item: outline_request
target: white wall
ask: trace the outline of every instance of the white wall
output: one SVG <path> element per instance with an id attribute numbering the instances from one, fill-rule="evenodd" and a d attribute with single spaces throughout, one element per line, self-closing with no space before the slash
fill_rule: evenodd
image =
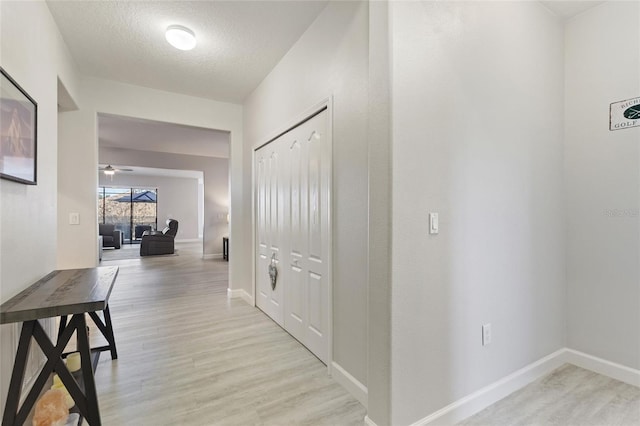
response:
<path id="1" fill-rule="evenodd" d="M 391 400 L 390 395 L 391 385 L 391 239 L 391 158 L 390 34 L 389 21 L 389 4 L 385 2 L 369 2 L 369 72 L 368 85 L 369 89 L 368 126 L 369 198 L 369 240 L 368 307 L 368 335 L 367 366 L 368 404 L 367 417 L 379 425 L 391 425 Z"/>
<path id="2" fill-rule="evenodd" d="M 205 196 L 205 208 L 216 212 L 215 216 L 204 216 L 204 254 L 216 254 L 220 252 L 218 239 L 230 232 L 221 230 L 227 227 L 226 217 L 219 219 L 217 211 L 224 209 L 224 214 L 231 210 L 231 238 L 234 242 L 230 246 L 230 287 L 246 283 L 250 278 L 243 260 L 250 256 L 249 248 L 243 245 L 243 234 L 250 226 L 250 212 L 242 208 L 243 194 L 242 106 L 220 102 L 93 78 L 85 78 L 81 85 L 82 102 L 79 106 L 82 113 L 72 117 L 71 127 L 93 126 L 98 113 L 102 113 L 181 124 L 230 132 L 230 159 L 225 159 L 227 176 L 224 196 L 218 194 L 213 198 Z M 71 259 L 78 259 L 74 267 L 95 265 L 97 258 L 90 262 L 81 255 L 92 251 L 93 243 L 83 241 L 81 245 L 64 242 L 58 246 L 61 255 Z M 95 162 L 96 172 L 76 172 L 74 178 L 77 185 L 81 185 L 88 191 L 77 201 L 85 206 L 95 205 L 95 195 L 89 196 L 89 186 L 95 188 L 97 184 L 97 161 Z M 64 141 L 70 151 L 86 152 L 87 158 L 98 158 L 97 138 L 75 137 Z M 58 213 L 64 218 L 78 206 L 61 202 Z M 172 162 L 169 157 L 161 157 L 162 168 L 188 169 Z M 60 167 L 65 170 L 74 170 L 75 159 L 60 159 Z M 87 235 L 96 234 L 92 227 L 85 222 L 76 228 Z M 149 155 L 142 154 L 139 163 L 108 161 L 115 164 L 155 166 L 142 162 Z M 222 169 L 220 165 L 209 173 L 205 170 L 205 180 L 214 179 Z"/>
<path id="3" fill-rule="evenodd" d="M 198 238 L 198 178 L 187 178 L 163 176 L 131 175 L 124 173 L 116 173 L 112 179 L 104 174 L 99 174 L 99 185 L 107 187 L 141 188 L 148 189 L 157 189 L 157 218 L 159 231 L 165 227 L 166 220 L 171 218 L 179 221 L 177 240 L 192 240 Z"/>
<path id="4" fill-rule="evenodd" d="M 58 207 L 57 226 L 58 232 L 57 249 L 57 269 L 63 269 L 97 266 L 97 237 L 98 233 L 97 220 L 97 161 L 97 115 L 91 111 L 84 109 L 75 111 L 60 112 L 58 116 Z M 79 213 L 80 225 L 69 225 L 69 213 Z M 79 145 L 74 142 L 83 141 Z"/>
<path id="5" fill-rule="evenodd" d="M 392 248 L 392 425 L 410 424 L 564 346 L 566 304 L 562 151 L 563 123 L 563 31 L 561 23 L 537 2 L 394 2 L 391 6 L 392 50 L 393 225 Z M 431 236 L 428 231 L 428 212 L 440 212 L 440 234 Z M 481 325 L 492 323 L 493 341 L 490 346 L 481 346 Z"/>
<path id="6" fill-rule="evenodd" d="M 47 7 L 44 2 L 4 2 L 0 3 L 0 64 L 38 103 L 37 149 L 38 153 L 37 186 L 28 186 L 0 179 L 0 303 L 4 302 L 37 280 L 56 268 L 57 143 L 57 81 L 59 77 L 71 94 L 76 94 L 75 68 Z M 2 325 L 0 331 L 0 412 L 3 412 L 14 358 L 18 328 L 11 325 Z M 38 30 L 25 31 L 25 27 Z"/>
<path id="7" fill-rule="evenodd" d="M 335 2 L 328 5 L 306 32 L 245 102 L 245 160 L 244 169 L 247 177 L 251 176 L 252 149 L 264 143 L 310 108 L 328 96 L 333 95 L 333 289 L 333 359 L 359 381 L 366 384 L 367 286 L 367 118 L 368 6 L 366 2 Z M 252 282 L 248 279 L 242 288 L 253 295 Z M 251 182 L 247 181 L 245 189 L 251 192 Z M 251 197 L 245 200 L 247 208 L 251 205 Z"/>
<path id="8" fill-rule="evenodd" d="M 100 163 L 115 164 L 126 166 L 137 166 L 170 169 L 204 171 L 204 219 L 205 227 L 203 247 L 203 255 L 222 255 L 222 237 L 229 235 L 229 225 L 225 217 L 229 211 L 229 159 L 143 151 L 101 147 L 99 151 Z M 185 238 L 179 228 L 178 240 Z M 196 198 L 194 209 L 197 204 Z"/>
<path id="9" fill-rule="evenodd" d="M 640 219 L 639 215 L 640 201 L 640 127 L 615 131 L 608 131 L 610 103 L 640 96 L 640 4 L 636 2 L 607 2 L 568 21 L 566 25 L 566 45 L 565 80 L 566 90 L 565 175 L 567 187 L 567 211 L 568 344 L 571 348 L 640 370 Z"/>

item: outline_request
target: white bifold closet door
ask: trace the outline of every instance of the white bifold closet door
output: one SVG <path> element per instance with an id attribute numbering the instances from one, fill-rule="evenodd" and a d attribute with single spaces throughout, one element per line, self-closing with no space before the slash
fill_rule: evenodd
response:
<path id="1" fill-rule="evenodd" d="M 256 151 L 255 159 L 256 233 L 256 305 L 315 354 L 321 360 L 327 364 L 329 347 L 329 299 L 330 289 L 329 264 L 329 242 L 331 150 L 328 134 L 327 111 L 325 110 Z M 274 288 L 268 271 L 271 263 L 275 266 L 278 274 Z"/>

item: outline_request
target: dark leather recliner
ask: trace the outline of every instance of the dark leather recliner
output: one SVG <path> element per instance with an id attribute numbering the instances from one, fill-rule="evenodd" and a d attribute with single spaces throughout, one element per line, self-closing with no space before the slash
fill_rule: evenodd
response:
<path id="1" fill-rule="evenodd" d="M 178 221 L 169 218 L 166 223 L 168 225 L 161 231 L 145 231 L 143 234 L 140 246 L 140 256 L 158 255 L 173 254 L 175 251 L 175 239 L 178 229 Z"/>
<path id="2" fill-rule="evenodd" d="M 120 249 L 122 240 L 122 234 L 120 230 L 115 230 L 115 224 L 99 224 L 99 235 L 103 237 L 103 247 L 112 247 L 116 249 Z"/>
<path id="3" fill-rule="evenodd" d="M 141 239 L 142 235 L 147 231 L 151 231 L 152 229 L 151 225 L 136 225 L 134 229 L 135 240 L 140 239 Z"/>

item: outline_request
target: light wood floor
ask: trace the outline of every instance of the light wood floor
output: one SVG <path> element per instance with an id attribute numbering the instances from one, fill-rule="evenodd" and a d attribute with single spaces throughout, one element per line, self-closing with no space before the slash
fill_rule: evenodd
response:
<path id="1" fill-rule="evenodd" d="M 532 383 L 459 424 L 461 426 L 504 426 L 527 425 L 563 426 L 640 426 L 640 389 L 624 383 L 572 365 L 567 364 L 548 375 Z"/>
<path id="2" fill-rule="evenodd" d="M 103 256 L 102 261 L 109 261 L 131 259 L 140 259 L 140 242 L 132 244 L 122 244 L 120 249 L 110 248 L 103 248 Z M 196 251 L 201 255 L 203 246 L 202 242 L 180 243 L 176 243 L 176 254 L 181 250 L 185 250 L 194 255 Z"/>
<path id="3" fill-rule="evenodd" d="M 326 367 L 300 344 L 258 310 L 237 299 L 227 300 L 228 263 L 221 260 L 202 260 L 197 246 L 181 245 L 178 256 L 153 257 L 131 260 L 103 261 L 102 265 L 120 265 L 120 271 L 110 301 L 119 358 L 112 362 L 108 353 L 103 353 L 96 374 L 96 378 L 103 425 L 362 425 L 366 412 L 363 406 L 327 375 Z M 91 331 L 92 338 L 98 335 L 97 329 Z"/>
<path id="4" fill-rule="evenodd" d="M 120 265 L 120 272 L 110 303 L 119 355 L 119 359 L 112 362 L 108 353 L 103 353 L 96 375 L 103 425 L 119 425 L 362 425 L 366 410 L 339 385 L 326 375 L 326 367 L 301 345 L 258 310 L 237 299 L 227 300 L 228 263 L 221 260 L 201 260 L 201 243 L 178 244 L 178 255 L 107 261 L 101 265 Z M 464 426 L 559 425 L 615 425 L 640 425 L 640 389 L 570 365 L 566 365 L 462 422 Z M 92 330 L 92 342 L 99 345 L 98 330 Z"/>
<path id="5" fill-rule="evenodd" d="M 106 261 L 119 260 L 129 259 L 140 258 L 139 252 L 140 248 L 140 244 L 123 244 L 120 249 L 108 248 L 103 248 L 102 261 Z"/>

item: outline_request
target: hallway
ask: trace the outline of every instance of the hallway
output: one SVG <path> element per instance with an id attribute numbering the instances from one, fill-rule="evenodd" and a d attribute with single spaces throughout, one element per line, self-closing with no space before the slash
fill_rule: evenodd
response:
<path id="1" fill-rule="evenodd" d="M 261 312 L 238 299 L 227 300 L 228 263 L 221 260 L 204 260 L 195 252 L 182 250 L 178 256 L 102 262 L 102 266 L 119 265 L 120 271 L 110 302 L 118 350 L 119 360 L 113 361 L 104 353 L 96 372 L 96 379 L 103 423 L 107 425 L 129 424 L 144 425 L 234 425 L 243 424 L 266 425 L 299 424 L 362 424 L 366 409 L 327 375 L 326 367 L 301 345 Z M 91 335 L 99 335 L 96 329 Z"/>

